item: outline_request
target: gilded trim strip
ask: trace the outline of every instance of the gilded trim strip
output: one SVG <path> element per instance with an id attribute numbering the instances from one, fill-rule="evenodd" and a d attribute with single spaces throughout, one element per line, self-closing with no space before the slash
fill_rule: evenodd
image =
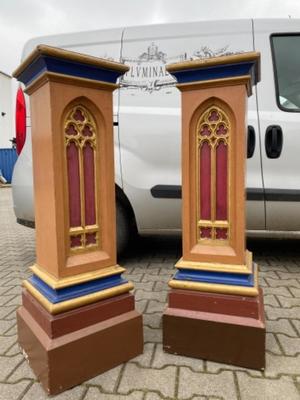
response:
<path id="1" fill-rule="evenodd" d="M 24 91 L 26 94 L 31 95 L 35 91 L 46 83 L 50 81 L 61 83 L 67 83 L 79 86 L 82 86 L 113 91 L 121 85 L 102 81 L 100 81 L 87 78 L 84 78 L 57 73 L 51 72 L 46 71 L 38 76 L 32 83 L 28 85 Z"/>
<path id="2" fill-rule="evenodd" d="M 170 280 L 168 284 L 172 288 L 176 289 L 193 290 L 205 292 L 229 294 L 254 297 L 259 294 L 258 285 L 258 279 L 257 266 L 255 263 L 254 268 L 254 287 L 250 287 L 229 285 L 217 284 L 207 283 L 203 283 L 187 281 L 174 280 L 174 279 Z"/>
<path id="3" fill-rule="evenodd" d="M 246 250 L 246 264 L 239 264 L 235 265 L 233 264 L 211 263 L 199 262 L 183 260 L 182 257 L 175 265 L 176 268 L 180 269 L 201 270 L 205 271 L 222 272 L 234 273 L 243 274 L 248 274 L 252 272 L 252 262 L 253 264 L 252 256 L 252 252 Z"/>
<path id="4" fill-rule="evenodd" d="M 174 63 L 167 65 L 166 69 L 169 73 L 186 70 L 192 69 L 196 69 L 207 68 L 211 66 L 221 65 L 228 64 L 234 64 L 254 61 L 258 63 L 260 62 L 260 52 L 247 52 L 243 53 L 231 55 L 205 58 Z"/>
<path id="5" fill-rule="evenodd" d="M 70 61 L 78 62 L 89 65 L 112 70 L 118 71 L 124 73 L 128 71 L 129 67 L 123 64 L 96 57 L 67 50 L 46 45 L 40 44 L 35 49 L 22 63 L 13 73 L 13 77 L 20 75 L 35 59 L 42 55 L 47 56 L 56 57 Z"/>
<path id="6" fill-rule="evenodd" d="M 251 76 L 249 75 L 244 75 L 244 76 L 225 78 L 207 80 L 199 81 L 193 81 L 193 82 L 177 84 L 176 86 L 180 91 L 202 89 L 212 87 L 220 87 L 236 85 L 246 85 L 247 93 L 248 97 L 252 95 Z"/>
<path id="7" fill-rule="evenodd" d="M 126 293 L 133 289 L 133 284 L 130 282 L 111 288 L 98 292 L 87 295 L 69 300 L 54 304 L 50 302 L 29 282 L 25 280 L 23 283 L 23 287 L 28 290 L 45 309 L 50 313 L 54 315 L 74 309 L 97 301 L 113 297 L 121 294 Z"/>
<path id="8" fill-rule="evenodd" d="M 37 276 L 49 286 L 53 289 L 60 289 L 65 287 L 72 286 L 86 282 L 114 275 L 120 274 L 125 272 L 125 268 L 118 265 L 113 266 L 105 268 L 95 271 L 79 274 L 69 277 L 58 279 L 55 278 L 45 271 L 44 271 L 36 264 L 35 264 L 29 268 L 33 273 L 33 274 Z"/>

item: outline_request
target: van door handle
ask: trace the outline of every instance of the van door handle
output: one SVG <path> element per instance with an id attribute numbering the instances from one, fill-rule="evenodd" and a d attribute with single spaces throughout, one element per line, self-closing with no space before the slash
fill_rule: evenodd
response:
<path id="1" fill-rule="evenodd" d="M 272 159 L 279 158 L 281 154 L 283 145 L 283 135 L 281 127 L 277 125 L 272 125 L 268 127 L 267 126 L 265 137 L 265 148 L 267 157 Z"/>
<path id="2" fill-rule="evenodd" d="M 255 150 L 256 142 L 255 130 L 253 126 L 248 126 L 247 135 L 247 158 L 251 158 L 253 155 Z"/>

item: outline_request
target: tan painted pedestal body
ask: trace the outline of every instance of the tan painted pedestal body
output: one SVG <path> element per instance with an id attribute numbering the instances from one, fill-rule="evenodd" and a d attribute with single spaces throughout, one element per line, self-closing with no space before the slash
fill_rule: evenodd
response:
<path id="1" fill-rule="evenodd" d="M 30 96 L 32 132 L 36 235 L 36 263 L 31 269 L 34 275 L 24 282 L 23 303 L 17 313 L 19 343 L 27 355 L 31 366 L 47 392 L 51 394 L 58 393 L 140 354 L 143 348 L 142 317 L 134 309 L 134 297 L 129 292 L 134 286 L 121 276 L 125 269 L 116 264 L 116 246 L 112 92 L 116 87 L 117 78 L 129 69 L 124 65 L 47 46 L 38 46 L 14 73 L 15 77 L 25 84 L 26 91 Z"/>
<path id="2" fill-rule="evenodd" d="M 182 190 L 183 255 L 176 265 L 178 271 L 169 283 L 171 289 L 168 307 L 163 316 L 163 343 L 165 351 L 253 368 L 263 369 L 265 364 L 265 331 L 262 292 L 258 288 L 257 266 L 252 260 L 252 254 L 245 248 L 245 177 L 246 155 L 246 124 L 247 96 L 251 95 L 251 88 L 259 81 L 259 53 L 245 53 L 243 54 L 173 64 L 166 68 L 177 80 L 179 89 L 182 93 Z"/>

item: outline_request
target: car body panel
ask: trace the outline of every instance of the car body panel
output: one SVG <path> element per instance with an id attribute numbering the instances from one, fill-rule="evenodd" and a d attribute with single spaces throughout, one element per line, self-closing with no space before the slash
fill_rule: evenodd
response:
<path id="1" fill-rule="evenodd" d="M 179 229 L 181 225 L 181 201 L 173 199 L 152 198 L 151 188 L 157 185 L 181 185 L 181 160 L 180 151 L 181 147 L 180 126 L 181 122 L 180 107 L 180 93 L 175 86 L 174 79 L 165 71 L 165 65 L 169 63 L 206 56 L 229 54 L 253 50 L 252 20 L 229 22 L 224 21 L 177 24 L 128 28 L 124 32 L 122 50 L 122 61 L 129 65 L 130 69 L 123 79 L 120 94 L 119 125 L 124 190 L 134 209 L 139 230 L 160 229 Z M 248 162 L 247 186 L 263 192 L 261 170 L 260 143 L 258 139 L 254 155 Z M 249 229 L 265 229 L 264 203 L 263 199 L 247 204 Z M 258 131 L 256 96 L 249 98 L 249 123 Z"/>
<path id="2" fill-rule="evenodd" d="M 300 230 L 300 176 L 299 172 L 300 166 L 299 150 L 300 140 L 299 132 L 300 120 L 300 113 L 285 111 L 279 108 L 276 99 L 276 90 L 274 68 L 271 47 L 271 35 L 276 34 L 284 34 L 289 32 L 292 34 L 298 32 L 300 36 L 300 20 L 291 20 L 254 20 L 254 31 L 255 47 L 257 51 L 263 46 L 264 50 L 261 55 L 261 81 L 257 87 L 261 142 L 262 142 L 262 170 L 265 189 L 266 209 L 266 229 L 282 231 L 287 230 L 293 231 Z M 267 157 L 264 142 L 267 128 L 273 125 L 277 125 L 282 128 L 283 136 L 283 143 L 282 152 L 279 158 L 271 159 Z M 285 50 L 287 53 L 294 50 L 287 47 Z M 300 49 L 298 49 L 298 56 L 300 53 Z M 300 46 L 300 37 L 299 38 L 299 48 Z"/>
<path id="3" fill-rule="evenodd" d="M 116 184 L 122 188 L 132 207 L 139 232 L 159 232 L 179 230 L 181 226 L 181 203 L 180 196 L 171 199 L 152 196 L 151 189 L 160 185 L 180 188 L 181 182 L 180 94 L 174 84 L 174 80 L 165 70 L 166 63 L 211 56 L 257 50 L 261 52 L 262 60 L 262 81 L 253 89 L 253 94 L 248 100 L 248 124 L 255 128 L 256 144 L 253 156 L 247 160 L 247 229 L 259 231 L 272 230 L 300 230 L 299 221 L 294 215 L 299 212 L 299 201 L 271 201 L 267 190 L 290 190 L 299 189 L 296 164 L 297 123 L 300 114 L 282 112 L 276 105 L 273 68 L 271 57 L 270 35 L 282 30 L 295 32 L 299 26 L 299 20 L 248 20 L 204 21 L 192 23 L 153 25 L 75 33 L 36 38 L 30 41 L 24 48 L 22 59 L 26 57 L 38 43 L 42 43 L 126 63 L 131 69 L 121 81 L 121 89 L 114 91 L 114 129 Z M 34 220 L 32 188 L 32 174 L 30 129 L 28 129 L 27 139 L 23 150 L 16 164 L 13 179 L 13 191 L 15 211 L 17 218 Z M 285 139 L 283 151 L 285 166 L 282 158 L 278 164 L 272 160 L 266 159 L 264 149 L 264 132 L 267 125 L 276 122 L 289 127 L 291 142 Z M 31 121 L 28 108 L 28 122 Z"/>

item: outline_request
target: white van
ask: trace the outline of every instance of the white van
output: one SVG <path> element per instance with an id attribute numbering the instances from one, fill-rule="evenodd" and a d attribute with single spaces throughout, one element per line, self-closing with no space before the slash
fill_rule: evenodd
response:
<path id="1" fill-rule="evenodd" d="M 130 229 L 135 228 L 141 233 L 181 230 L 180 109 L 180 95 L 174 84 L 174 80 L 165 70 L 166 63 L 256 50 L 261 52 L 261 80 L 249 99 L 248 126 L 247 213 L 247 227 L 249 231 L 266 233 L 300 232 L 300 38 L 300 20 L 292 19 L 253 19 L 153 25 L 67 34 L 36 38 L 26 44 L 22 58 L 26 57 L 35 46 L 42 43 L 125 63 L 131 68 L 120 83 L 122 87 L 114 93 L 115 160 L 119 249 L 124 246 L 130 234 Z M 29 104 L 26 99 L 27 128 L 26 141 L 15 168 L 13 178 L 13 195 L 15 213 L 20 224 L 34 221 Z M 18 118 L 25 119 L 24 106 L 20 92 Z M 19 140 L 19 149 L 22 145 L 22 131 Z"/>

